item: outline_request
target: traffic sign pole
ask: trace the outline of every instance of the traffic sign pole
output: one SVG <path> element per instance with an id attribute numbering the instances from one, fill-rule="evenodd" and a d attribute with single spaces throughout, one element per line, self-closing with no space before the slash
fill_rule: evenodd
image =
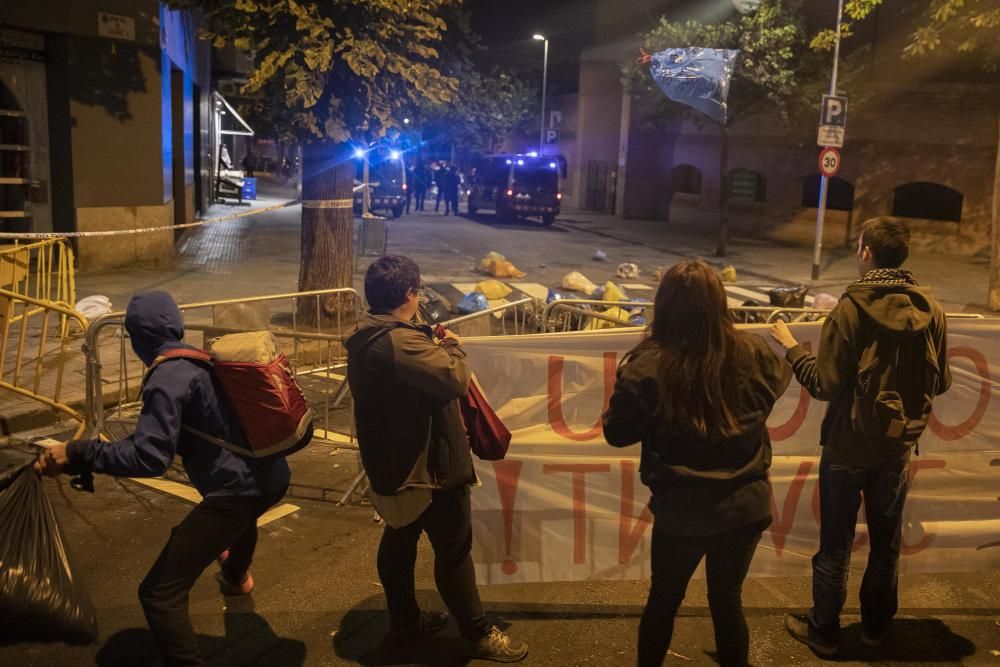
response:
<path id="1" fill-rule="evenodd" d="M 812 279 L 817 280 L 820 276 L 820 268 L 822 249 L 823 231 L 827 197 L 828 183 L 828 178 L 821 174 L 820 191 L 820 196 L 814 245 L 812 268 Z M 843 0 L 838 0 L 838 8 L 836 26 L 836 37 L 833 66 L 830 89 L 830 95 L 835 97 L 837 84 L 841 28 L 843 7 Z"/>

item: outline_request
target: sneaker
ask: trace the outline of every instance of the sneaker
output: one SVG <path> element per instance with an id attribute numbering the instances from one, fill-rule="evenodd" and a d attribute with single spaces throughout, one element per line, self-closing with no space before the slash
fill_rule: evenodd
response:
<path id="1" fill-rule="evenodd" d="M 493 625 L 486 635 L 476 641 L 470 641 L 470 649 L 467 656 L 470 659 L 479 659 L 497 662 L 511 663 L 519 661 L 526 657 L 528 650 L 526 643 L 513 639 Z"/>
<path id="2" fill-rule="evenodd" d="M 819 655 L 826 657 L 832 657 L 837 655 L 839 649 L 837 640 L 828 636 L 824 636 L 810 621 L 808 614 L 786 614 L 784 623 L 785 627 L 792 637 L 806 645 Z"/>
<path id="3" fill-rule="evenodd" d="M 448 623 L 449 615 L 444 612 L 431 612 L 421 611 L 418 622 L 411 626 L 403 627 L 391 626 L 386 636 L 387 641 L 396 642 L 414 640 L 421 637 L 433 635 L 443 629 Z"/>
<path id="4" fill-rule="evenodd" d="M 219 584 L 221 594 L 225 596 L 230 596 L 245 595 L 251 593 L 254 587 L 254 581 L 252 575 L 248 572 L 240 583 L 231 582 L 222 572 L 218 572 L 215 576 Z"/>
<path id="5" fill-rule="evenodd" d="M 880 634 L 876 635 L 869 635 L 867 632 L 863 631 L 861 637 L 861 642 L 866 646 L 873 648 L 879 648 L 883 645 L 888 634 L 888 629 Z"/>

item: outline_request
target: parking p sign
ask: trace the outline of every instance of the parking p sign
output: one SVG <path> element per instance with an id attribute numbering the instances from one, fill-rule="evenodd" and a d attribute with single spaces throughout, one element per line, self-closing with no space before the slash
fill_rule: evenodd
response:
<path id="1" fill-rule="evenodd" d="M 820 126 L 846 127 L 847 96 L 843 96 L 823 95 L 822 102 Z"/>

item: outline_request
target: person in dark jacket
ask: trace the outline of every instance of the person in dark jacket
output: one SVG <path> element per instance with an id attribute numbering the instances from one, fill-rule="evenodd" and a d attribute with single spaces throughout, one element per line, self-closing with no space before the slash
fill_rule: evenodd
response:
<path id="1" fill-rule="evenodd" d="M 430 179 L 430 173 L 423 161 L 418 161 L 413 175 L 414 183 L 413 187 L 416 200 L 415 207 L 417 211 L 423 211 Z"/>
<path id="2" fill-rule="evenodd" d="M 377 566 L 386 597 L 390 620 L 389 640 L 401 642 L 439 631 L 447 622 L 447 614 L 421 612 L 415 597 L 414 572 L 417 542 L 425 531 L 435 551 L 434 573 L 437 589 L 456 620 L 465 643 L 465 658 L 513 662 L 527 655 L 527 646 L 488 624 L 475 582 L 475 570 L 471 555 L 472 539 L 470 486 L 476 482 L 467 435 L 457 400 L 467 394 L 470 372 L 459 337 L 448 331 L 437 341 L 427 325 L 415 324 L 421 283 L 419 269 L 410 258 L 384 255 L 370 265 L 365 275 L 365 295 L 370 307 L 347 342 L 348 380 L 354 401 L 357 433 L 362 462 L 370 483 L 372 503 L 387 523 L 378 549 Z"/>
<path id="3" fill-rule="evenodd" d="M 747 665 L 749 635 L 741 604 L 741 589 L 762 532 L 771 524 L 771 488 L 768 476 L 772 449 L 765 423 L 775 402 L 789 384 L 791 371 L 761 337 L 735 329 L 721 281 L 716 271 L 701 261 L 683 261 L 665 272 L 657 292 L 647 337 L 623 359 L 602 427 L 608 444 L 619 447 L 641 442 L 641 479 L 651 490 L 650 508 L 654 517 L 651 550 L 651 587 L 639 628 L 638 665 L 661 665 L 671 643 L 675 617 L 691 576 L 705 557 L 709 603 L 721 665 Z"/>
<path id="4" fill-rule="evenodd" d="M 952 378 L 947 364 L 946 317 L 930 289 L 918 285 L 910 272 L 899 268 L 908 256 L 910 232 L 903 222 L 889 217 L 867 221 L 858 238 L 857 255 L 860 280 L 851 284 L 825 321 L 815 356 L 800 346 L 782 321 L 772 328 L 772 336 L 784 347 L 797 379 L 815 399 L 830 401 L 821 426 L 820 499 L 820 547 L 813 559 L 813 606 L 808 614 L 789 614 L 784 621 L 789 632 L 822 656 L 832 657 L 838 653 L 840 614 L 846 600 L 848 575 L 859 507 L 863 498 L 871 548 L 860 592 L 864 643 L 875 648 L 883 643 L 898 607 L 898 566 L 910 451 L 917 443 L 921 429 L 906 432 L 902 442 L 862 435 L 852 427 L 852 410 L 862 354 L 879 336 L 886 335 L 902 341 L 900 351 L 909 349 L 919 357 L 896 367 L 901 385 L 918 386 L 926 400 L 922 422 L 930 415 L 930 399 L 948 390 Z M 934 359 L 934 380 L 927 386 L 927 359 Z"/>
<path id="5" fill-rule="evenodd" d="M 148 622 L 166 665 L 204 665 L 188 613 L 188 593 L 202 573 L 214 560 L 221 559 L 220 590 L 225 595 L 249 594 L 255 585 L 249 571 L 257 540 L 256 520 L 285 494 L 291 474 L 284 458 L 261 461 L 247 459 L 198 437 L 184 425 L 235 444 L 246 443 L 240 424 L 211 370 L 197 361 L 180 358 L 159 363 L 146 378 L 142 388 L 143 405 L 133 434 L 112 443 L 95 439 L 72 441 L 67 445 L 53 447 L 40 456 L 35 468 L 46 474 L 95 472 L 121 477 L 156 477 L 165 474 L 175 456 L 180 456 L 189 479 L 204 499 L 173 529 L 165 547 L 139 587 L 139 597 Z M 148 292 L 135 295 L 128 304 L 125 321 L 134 352 L 148 367 L 167 350 L 185 347 L 182 315 L 171 296 L 163 292 Z"/>

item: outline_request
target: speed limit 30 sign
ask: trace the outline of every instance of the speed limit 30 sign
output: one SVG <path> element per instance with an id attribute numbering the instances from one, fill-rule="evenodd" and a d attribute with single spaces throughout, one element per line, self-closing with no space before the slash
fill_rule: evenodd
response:
<path id="1" fill-rule="evenodd" d="M 819 159 L 819 169 L 822 175 L 831 178 L 837 175 L 841 166 L 841 156 L 837 148 L 828 146 L 820 150 Z"/>

